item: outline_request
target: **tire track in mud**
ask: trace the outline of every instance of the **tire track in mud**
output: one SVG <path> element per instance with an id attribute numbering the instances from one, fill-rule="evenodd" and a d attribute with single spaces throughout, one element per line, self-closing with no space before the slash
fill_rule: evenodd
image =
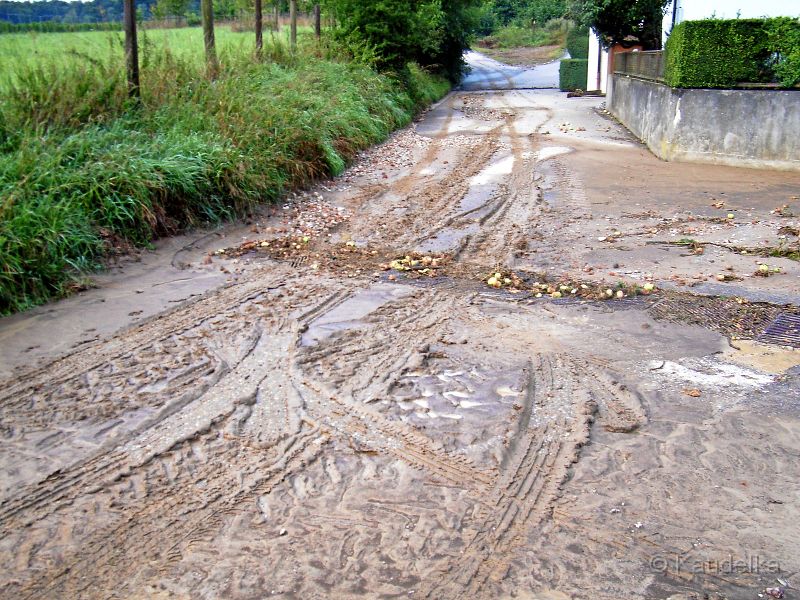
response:
<path id="1" fill-rule="evenodd" d="M 116 334 L 112 338 L 95 342 L 46 365 L 15 376 L 1 385 L 0 404 L 4 405 L 24 401 L 24 394 L 57 381 L 65 380 L 105 365 L 109 360 L 118 358 L 153 342 L 155 329 L 157 339 L 164 339 L 170 335 L 177 335 L 220 313 L 257 298 L 266 291 L 284 286 L 283 278 L 265 269 L 263 273 L 226 287 L 208 292 L 197 299 L 155 316 Z"/>
<path id="2" fill-rule="evenodd" d="M 577 460 L 580 447 L 587 442 L 595 405 L 586 393 L 575 399 L 580 390 L 574 388 L 574 380 L 562 378 L 567 366 L 555 357 L 541 356 L 532 366 L 528 394 L 534 411 L 547 409 L 548 401 L 557 395 L 571 406 L 570 414 L 557 416 L 546 421 L 530 423 L 520 432 L 512 452 L 507 458 L 508 465 L 493 489 L 488 504 L 480 507 L 476 520 L 477 531 L 463 549 L 459 562 L 450 566 L 440 580 L 430 582 L 420 590 L 420 597 L 442 599 L 479 597 L 490 586 L 501 580 L 515 554 L 526 541 L 526 533 L 548 515 L 571 464 Z M 560 377 L 556 380 L 553 375 L 554 369 L 558 369 Z"/>
<path id="3" fill-rule="evenodd" d="M 369 328 L 366 332 L 357 330 L 345 331 L 313 346 L 302 347 L 299 338 L 296 343 L 294 365 L 296 385 L 303 396 L 316 396 L 316 402 L 304 402 L 311 417 L 347 436 L 356 435 L 356 442 L 364 451 L 388 453 L 414 466 L 454 484 L 461 485 L 468 481 L 485 486 L 476 491 L 479 497 L 496 476 L 492 470 L 480 469 L 464 457 L 447 452 L 441 445 L 402 422 L 390 420 L 366 404 L 391 395 L 393 388 L 406 371 L 425 365 L 431 346 L 426 341 L 439 335 L 450 314 L 456 309 L 457 301 L 431 291 L 418 292 L 407 298 L 385 304 L 373 312 L 367 321 Z M 309 319 L 304 323 L 303 332 L 312 323 Z"/>
<path id="4" fill-rule="evenodd" d="M 490 96 L 494 100 L 499 100 L 508 115 L 499 135 L 509 140 L 510 154 L 513 164 L 510 176 L 500 184 L 498 190 L 484 203 L 465 211 L 450 215 L 438 224 L 431 226 L 428 235 L 417 241 L 417 245 L 437 236 L 445 229 L 455 232 L 472 226 L 477 228 L 477 232 L 464 234 L 454 248 L 454 257 L 461 262 L 479 264 L 486 267 L 486 256 L 493 257 L 494 264 L 512 265 L 521 251 L 527 249 L 529 240 L 541 238 L 539 229 L 544 210 L 541 191 L 536 183 L 535 156 L 540 143 L 538 132 L 525 137 L 519 133 L 515 123 L 520 117 L 520 108 L 514 105 L 513 98 L 524 98 L 520 93 L 514 91 Z M 549 111 L 533 106 L 533 110 Z M 537 128 L 537 132 L 542 128 L 541 123 Z"/>
<path id="5" fill-rule="evenodd" d="M 0 584 L 3 594 L 24 597 L 133 597 L 142 581 L 164 581 L 183 560 L 230 534 L 229 520 L 255 510 L 259 499 L 313 462 L 335 442 L 353 450 L 359 461 L 402 461 L 424 485 L 454 487 L 467 509 L 447 517 L 459 525 L 446 532 L 455 543 L 439 557 L 443 569 L 423 582 L 417 593 L 429 599 L 496 596 L 515 556 L 525 551 L 532 530 L 553 521 L 552 508 L 597 416 L 608 431 L 631 432 L 647 418 L 636 395 L 600 366 L 573 355 L 533 352 L 529 337 L 501 339 L 491 317 L 459 287 L 413 288 L 348 317 L 347 309 L 369 285 L 366 279 L 309 281 L 293 272 L 303 266 L 271 264 L 234 284 L 75 352 L 10 383 L 0 394 L 0 416 L 10 418 L 11 435 L 35 428 L 55 428 L 80 417 L 103 426 L 137 407 L 153 410 L 144 420 L 98 440 L 97 446 L 56 467 L 0 503 L 0 529 L 6 539 L 0 562 L 17 577 Z M 387 191 L 403 195 L 415 214 L 390 226 L 398 248 L 432 237 L 428 234 L 464 222 L 473 212 L 456 214 L 473 178 L 493 160 L 504 136 L 509 139 L 515 168 L 499 194 L 481 208 L 480 233 L 466 239 L 458 260 L 512 259 L 515 247 L 540 227 L 532 154 L 539 140 L 520 136 L 515 124 L 518 114 L 505 98 L 512 115 L 484 136 L 477 151 L 464 151 L 443 179 L 429 181 L 412 173 Z M 402 390 L 420 391 L 426 384 L 431 397 L 467 413 L 470 406 L 490 405 L 495 421 L 463 434 L 482 419 L 445 421 L 427 408 L 425 425 L 397 413 Z M 375 526 L 374 513 L 351 516 L 340 546 L 339 567 L 355 552 L 358 525 Z M 448 136 L 456 97 L 452 96 L 444 123 L 419 165 L 434 165 Z M 352 476 L 331 480 L 339 497 L 360 491 Z M 372 233 L 384 207 L 378 204 L 357 227 Z M 424 510 L 409 497 L 400 514 L 411 523 Z M 486 345 L 451 348 L 456 333 Z M 339 311 L 345 315 L 320 334 L 320 323 Z M 409 555 L 425 561 L 424 545 Z M 66 437 L 48 441 L 56 450 Z M 487 375 L 478 368 L 509 373 Z M 512 375 L 524 383 L 512 389 Z"/>
<path id="6" fill-rule="evenodd" d="M 135 339 L 142 342 L 140 348 L 149 348 L 167 339 L 171 341 L 167 349 L 189 348 L 189 356 L 201 349 L 216 357 L 215 366 L 208 377 L 192 381 L 188 388 L 167 386 L 159 393 L 160 403 L 154 401 L 150 415 L 115 435 L 99 438 L 95 450 L 76 452 L 71 463 L 54 465 L 49 473 L 40 480 L 23 487 L 0 503 L 0 528 L 15 526 L 17 517 L 31 522 L 62 504 L 71 502 L 85 488 L 92 489 L 145 460 L 143 448 L 168 446 L 181 435 L 190 436 L 203 424 L 230 410 L 238 401 L 249 403 L 250 397 L 239 395 L 239 388 L 258 389 L 249 379 L 257 376 L 270 350 L 277 353 L 285 352 L 289 337 L 283 346 L 275 346 L 272 339 L 286 328 L 287 321 L 276 316 L 280 302 L 273 298 L 263 300 L 261 291 L 253 293 L 252 286 L 264 287 L 255 279 L 244 293 L 188 311 L 180 310 L 161 316 L 149 325 L 138 325 Z M 7 443 L 33 427 L 60 427 L 59 421 L 85 419 L 77 409 L 84 398 L 87 374 L 78 372 L 64 382 L 56 380 L 51 383 L 37 382 L 44 390 L 42 398 L 28 410 L 17 410 L 18 403 L 31 405 L 31 396 L 24 396 L 15 404 L 2 406 Z M 97 369 L 81 353 L 76 356 L 78 362 L 88 363 L 108 405 L 95 420 L 105 428 L 132 406 L 138 406 L 147 398 L 140 393 L 143 387 L 152 384 L 169 364 L 170 354 L 157 353 L 149 356 L 155 363 L 155 376 L 139 379 L 140 362 L 122 359 L 114 370 L 115 359 Z M 108 341 L 109 346 L 116 349 L 129 334 L 124 332 Z M 286 296 L 295 307 L 312 294 Z M 101 346 L 88 351 L 91 359 L 103 354 Z M 43 399 L 58 407 L 57 411 L 49 410 Z M 64 434 L 59 442 L 66 444 L 71 436 Z M 319 286 L 310 286 L 307 292 L 319 292 Z M 222 305 L 228 312 L 210 312 Z M 109 380 L 123 382 L 119 387 L 109 384 Z M 235 351 L 237 336 L 243 340 Z M 100 409 L 95 405 L 90 405 L 92 412 Z"/>
<path id="7" fill-rule="evenodd" d="M 220 528 L 221 520 L 247 498 L 266 492 L 294 469 L 313 459 L 321 451 L 321 444 L 309 450 L 309 441 L 325 439 L 315 427 L 302 424 L 302 399 L 287 393 L 288 403 L 277 402 L 275 390 L 285 385 L 281 380 L 295 335 L 284 320 L 273 334 L 262 333 L 247 354 L 213 387 L 213 394 L 203 395 L 147 428 L 139 436 L 110 452 L 102 453 L 64 472 L 57 472 L 4 505 L 0 525 L 8 535 L 41 536 L 34 550 L 25 560 L 34 580 L 15 586 L 16 593 L 28 598 L 56 593 L 63 597 L 106 597 L 117 590 L 102 585 L 112 586 L 121 573 L 131 575 L 141 567 L 140 556 L 163 568 L 181 557 L 178 545 L 188 546 Z M 54 530 L 62 531 L 68 529 L 74 554 L 64 556 L 48 542 Z M 343 294 L 335 292 L 303 314 L 311 316 L 334 304 Z M 86 518 L 100 517 L 101 528 L 87 527 Z M 58 561 L 46 558 L 57 551 Z"/>
<path id="8" fill-rule="evenodd" d="M 20 588 L 17 593 L 24 598 L 56 594 L 63 597 L 120 597 L 121 590 L 115 582 L 123 582 L 140 568 L 137 557 L 146 557 L 151 564 L 155 561 L 159 570 L 180 559 L 183 551 L 220 528 L 223 519 L 241 509 L 240 505 L 255 496 L 266 493 L 289 473 L 317 457 L 323 445 L 310 445 L 318 433 L 314 428 L 292 436 L 270 455 L 254 453 L 244 441 L 222 433 L 226 423 L 224 419 L 207 433 L 188 440 L 168 454 L 162 455 L 115 482 L 109 509 L 113 508 L 112 525 L 93 530 L 87 539 L 81 539 L 75 554 L 62 559 L 56 572 L 47 570 L 33 582 Z M 198 454 L 191 444 L 201 445 L 206 456 L 204 461 L 195 461 L 194 468 L 187 468 L 188 454 Z M 128 486 L 142 490 L 145 497 L 124 498 L 123 493 Z M 171 467 L 170 475 L 164 475 L 164 463 Z M 237 470 L 229 469 L 229 464 L 237 464 Z"/>
<path id="9" fill-rule="evenodd" d="M 338 406 L 343 410 L 314 415 L 337 434 L 356 437 L 359 452 L 391 454 L 432 476 L 463 488 L 474 499 L 477 515 L 470 524 L 478 530 L 467 543 L 459 561 L 446 567 L 444 575 L 421 588 L 421 597 L 438 598 L 475 597 L 502 579 L 511 561 L 527 540 L 527 533 L 547 519 L 569 468 L 577 459 L 580 448 L 588 441 L 590 427 L 598 411 L 613 431 L 630 431 L 642 423 L 638 398 L 629 393 L 612 378 L 581 360 L 541 354 L 530 363 L 526 404 L 520 416 L 519 429 L 499 470 L 493 469 L 490 477 L 457 455 L 448 455 L 439 444 L 398 422 L 389 420 L 363 403 L 375 400 L 370 396 L 357 401 L 336 397 L 331 389 L 305 378 L 302 385 L 327 398 L 328 402 L 306 403 L 309 407 Z M 302 368 L 326 359 L 339 366 L 345 357 L 361 365 L 357 370 L 380 374 L 370 357 L 386 355 L 387 346 L 394 345 L 396 355 L 419 344 L 412 331 L 417 327 L 435 338 L 445 320 L 431 317 L 436 322 L 419 322 L 417 314 L 431 315 L 440 312 L 427 301 L 421 303 L 412 297 L 377 309 L 368 325 L 390 327 L 392 334 L 373 344 L 361 345 L 367 339 L 382 339 L 374 330 L 348 332 L 297 359 L 299 377 L 309 378 Z M 337 388 L 347 383 L 356 373 L 347 372 L 331 382 Z M 439 301 L 449 313 L 460 312 L 454 303 Z M 425 298 L 441 296 L 442 292 L 429 292 Z M 413 304 L 411 310 L 403 311 L 399 305 Z M 392 393 L 390 384 L 384 393 Z M 400 313 L 400 320 L 390 318 Z M 425 361 L 414 361 L 416 367 Z"/>

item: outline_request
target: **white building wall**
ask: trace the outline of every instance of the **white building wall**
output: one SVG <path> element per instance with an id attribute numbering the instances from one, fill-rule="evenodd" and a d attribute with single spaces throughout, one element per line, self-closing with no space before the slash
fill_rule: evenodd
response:
<path id="1" fill-rule="evenodd" d="M 602 48 L 599 38 L 595 35 L 593 31 L 589 32 L 589 45 L 588 66 L 586 90 L 594 91 L 599 90 L 604 93 L 607 93 L 608 64 L 608 52 Z M 599 64 L 599 74 L 598 71 L 598 62 Z"/>

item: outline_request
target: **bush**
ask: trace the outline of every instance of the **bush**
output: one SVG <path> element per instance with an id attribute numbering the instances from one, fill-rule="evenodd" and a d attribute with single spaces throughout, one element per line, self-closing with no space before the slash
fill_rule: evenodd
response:
<path id="1" fill-rule="evenodd" d="M 800 81 L 800 21 L 786 17 L 766 19 L 708 20 L 682 22 L 673 29 L 666 46 L 665 82 L 672 87 L 695 88 L 727 88 L 743 82 L 752 83 L 778 82 L 785 87 L 790 87 Z"/>
<path id="2" fill-rule="evenodd" d="M 559 74 L 559 86 L 562 91 L 584 90 L 586 86 L 588 73 L 588 59 L 565 59 L 561 60 Z"/>
<path id="3" fill-rule="evenodd" d="M 426 67 L 436 67 L 453 81 L 460 79 L 465 65 L 462 56 L 463 51 L 469 47 L 469 38 L 476 29 L 479 13 L 475 11 L 477 0 L 440 0 L 420 2 L 412 0 L 329 0 L 329 5 L 338 23 L 337 31 L 340 37 L 351 38 L 357 37 L 373 48 L 379 58 L 378 67 L 386 71 L 400 71 L 407 62 L 415 62 Z"/>
<path id="4" fill-rule="evenodd" d="M 538 27 L 534 29 L 527 27 L 522 27 L 514 25 L 510 25 L 499 29 L 491 36 L 484 38 L 483 43 L 488 47 L 508 48 L 527 47 L 535 47 L 555 45 L 560 45 L 563 40 L 563 33 L 559 30 L 550 30 L 545 27 Z"/>
<path id="5" fill-rule="evenodd" d="M 588 28 L 583 28 L 577 27 L 568 33 L 566 41 L 566 47 L 572 59 L 588 59 L 589 45 L 589 32 Z"/>

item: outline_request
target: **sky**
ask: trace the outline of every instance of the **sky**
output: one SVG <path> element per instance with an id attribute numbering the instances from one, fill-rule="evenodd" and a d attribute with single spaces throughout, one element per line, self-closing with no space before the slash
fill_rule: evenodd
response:
<path id="1" fill-rule="evenodd" d="M 737 11 L 741 11 L 740 18 L 752 18 L 766 16 L 800 16 L 800 1 L 795 0 L 679 0 L 679 5 L 683 10 L 683 19 L 687 20 L 707 18 L 713 15 L 719 18 L 737 18 Z"/>

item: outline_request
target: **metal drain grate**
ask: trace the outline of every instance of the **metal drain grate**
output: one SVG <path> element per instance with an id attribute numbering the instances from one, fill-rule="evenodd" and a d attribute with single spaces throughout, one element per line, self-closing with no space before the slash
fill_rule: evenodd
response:
<path id="1" fill-rule="evenodd" d="M 786 313 L 782 313 L 773 321 L 757 339 L 762 342 L 793 347 L 800 348 L 800 315 Z"/>
<path id="2" fill-rule="evenodd" d="M 786 312 L 775 306 L 759 304 L 740 303 L 733 299 L 727 298 L 667 294 L 663 299 L 651 307 L 650 314 L 657 320 L 701 326 L 724 334 L 753 339 L 758 337 L 779 315 Z"/>

